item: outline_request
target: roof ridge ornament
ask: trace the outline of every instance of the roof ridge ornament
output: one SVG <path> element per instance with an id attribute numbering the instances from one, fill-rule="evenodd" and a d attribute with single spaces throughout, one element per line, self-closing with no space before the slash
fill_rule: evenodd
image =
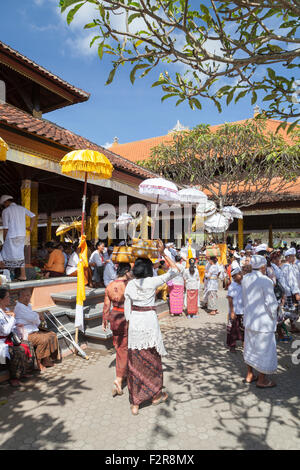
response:
<path id="1" fill-rule="evenodd" d="M 178 132 L 186 130 L 189 130 L 189 128 L 184 126 L 184 125 L 181 124 L 179 120 L 177 120 L 177 122 L 173 129 L 169 130 L 168 133 L 169 134 L 174 132 Z"/>

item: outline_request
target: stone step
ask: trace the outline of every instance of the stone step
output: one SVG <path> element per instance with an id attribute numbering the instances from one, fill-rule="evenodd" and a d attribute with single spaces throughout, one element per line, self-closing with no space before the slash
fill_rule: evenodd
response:
<path id="1" fill-rule="evenodd" d="M 102 325 L 98 326 L 91 327 L 87 327 L 85 331 L 85 339 L 88 347 L 92 347 L 96 349 L 103 349 L 105 350 L 110 349 L 113 347 L 112 340 L 112 332 L 109 328 L 105 331 L 103 330 Z"/>
<path id="2" fill-rule="evenodd" d="M 72 290 L 59 293 L 55 293 L 50 295 L 57 306 L 67 305 L 70 308 L 75 308 L 76 302 L 76 297 L 77 295 L 76 290 Z M 84 301 L 85 306 L 98 304 L 104 302 L 105 288 L 86 288 L 86 298 L 85 303 Z"/>

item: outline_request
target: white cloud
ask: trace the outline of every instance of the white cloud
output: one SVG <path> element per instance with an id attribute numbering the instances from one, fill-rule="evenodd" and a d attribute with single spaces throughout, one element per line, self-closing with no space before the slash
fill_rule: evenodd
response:
<path id="1" fill-rule="evenodd" d="M 113 144 L 114 143 L 107 142 L 103 145 L 101 146 L 106 149 L 110 148 Z"/>

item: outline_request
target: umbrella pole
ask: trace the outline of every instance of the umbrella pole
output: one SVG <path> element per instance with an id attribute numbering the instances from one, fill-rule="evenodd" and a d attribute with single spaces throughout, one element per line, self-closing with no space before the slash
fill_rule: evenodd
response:
<path id="1" fill-rule="evenodd" d="M 86 203 L 87 185 L 87 178 L 88 174 L 89 173 L 85 172 L 84 192 L 83 194 L 82 203 L 82 215 L 81 234 L 81 238 L 84 234 L 84 223 L 85 217 Z M 76 327 L 75 334 L 75 341 L 77 345 L 78 343 L 79 329 L 77 328 Z"/>
<path id="2" fill-rule="evenodd" d="M 159 195 L 157 195 L 156 203 L 155 208 L 154 218 L 152 230 L 151 238 L 153 241 L 154 237 L 155 229 L 156 219 L 158 207 Z"/>

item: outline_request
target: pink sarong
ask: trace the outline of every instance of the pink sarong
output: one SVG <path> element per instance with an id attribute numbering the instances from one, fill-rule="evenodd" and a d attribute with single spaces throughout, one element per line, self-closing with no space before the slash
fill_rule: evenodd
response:
<path id="1" fill-rule="evenodd" d="M 182 314 L 184 301 L 184 286 L 180 285 L 175 285 L 173 284 L 169 286 L 169 291 L 170 309 L 170 313 L 175 315 L 179 315 Z"/>

